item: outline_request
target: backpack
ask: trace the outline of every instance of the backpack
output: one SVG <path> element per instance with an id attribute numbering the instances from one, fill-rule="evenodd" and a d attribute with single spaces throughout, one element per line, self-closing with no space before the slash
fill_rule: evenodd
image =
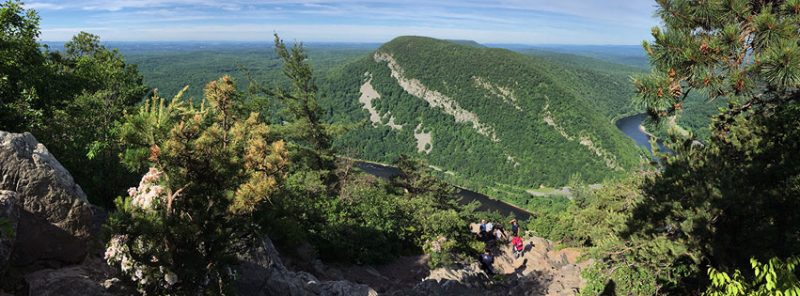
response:
<path id="1" fill-rule="evenodd" d="M 491 265 L 493 262 L 493 256 L 489 254 L 482 254 L 481 257 L 482 264 L 483 263 L 487 265 Z"/>
<path id="2" fill-rule="evenodd" d="M 523 248 L 523 242 L 521 238 L 517 236 L 512 240 L 512 244 L 516 250 L 521 251 Z"/>

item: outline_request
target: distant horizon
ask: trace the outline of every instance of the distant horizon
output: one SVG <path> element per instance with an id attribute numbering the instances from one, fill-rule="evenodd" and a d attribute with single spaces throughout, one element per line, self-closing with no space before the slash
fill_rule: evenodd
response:
<path id="1" fill-rule="evenodd" d="M 101 44 L 114 43 L 198 43 L 237 44 L 235 43 L 244 44 L 248 43 L 255 44 L 271 44 L 275 41 L 271 40 L 103 40 L 101 35 Z M 419 36 L 422 37 L 428 37 L 448 41 L 472 41 L 482 45 L 497 45 L 520 46 L 540 46 L 544 47 L 557 46 L 566 46 L 570 47 L 585 46 L 608 47 L 641 47 L 641 44 L 570 44 L 548 43 L 493 43 L 495 42 L 486 43 L 465 39 L 456 39 L 438 38 L 427 36 Z M 292 44 L 296 42 L 308 44 L 384 44 L 394 40 L 380 41 L 318 41 L 290 40 L 284 39 L 288 44 Z M 43 43 L 65 43 L 70 40 L 39 40 Z M 410 36 L 408 35 L 400 35 L 403 36 Z"/>
<path id="2" fill-rule="evenodd" d="M 192 0 L 31 0 L 24 4 L 25 8 L 37 10 L 41 18 L 41 40 L 65 41 L 82 30 L 97 35 L 104 41 L 156 42 L 167 41 L 229 41 L 236 42 L 269 41 L 273 32 L 277 32 L 286 40 L 301 40 L 308 42 L 384 43 L 396 36 L 411 35 L 429 36 L 440 39 L 473 40 L 485 44 L 554 45 L 633 45 L 650 38 L 650 28 L 659 25 L 661 21 L 654 17 L 655 3 L 648 0 L 609 0 L 605 1 L 585 0 L 562 1 L 536 0 L 447 0 L 436 1 L 414 0 L 403 1 L 377 0 L 228 0 L 224 1 Z"/>

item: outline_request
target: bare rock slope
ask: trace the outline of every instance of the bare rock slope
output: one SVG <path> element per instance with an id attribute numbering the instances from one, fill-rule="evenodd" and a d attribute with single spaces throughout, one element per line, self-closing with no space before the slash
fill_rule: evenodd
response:
<path id="1" fill-rule="evenodd" d="M 92 217 L 92 209 L 85 194 L 67 171 L 52 154 L 29 133 L 14 133 L 0 132 L 0 190 L 9 191 L 18 214 L 17 232 L 10 258 L 10 264 L 14 266 L 28 266 L 40 263 L 50 266 L 81 262 L 86 255 Z"/>

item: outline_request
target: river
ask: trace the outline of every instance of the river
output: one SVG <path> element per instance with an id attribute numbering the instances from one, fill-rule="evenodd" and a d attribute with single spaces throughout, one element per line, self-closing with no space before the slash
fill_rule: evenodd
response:
<path id="1" fill-rule="evenodd" d="M 478 209 L 484 211 L 496 211 L 505 216 L 513 213 L 518 218 L 522 220 L 526 220 L 530 218 L 532 214 L 525 210 L 476 192 L 462 188 L 456 187 L 457 194 L 461 197 L 461 203 L 466 204 L 474 201 L 478 201 L 482 204 Z M 631 116 L 625 117 L 616 122 L 616 127 L 627 136 L 635 141 L 637 145 L 645 147 L 652 153 L 652 149 L 649 141 L 649 137 L 640 127 L 642 123 L 646 118 L 646 114 L 639 114 Z M 373 163 L 363 162 L 356 162 L 354 165 L 363 171 L 367 173 L 381 178 L 388 179 L 399 174 L 398 168 Z M 669 151 L 660 139 L 657 142 L 661 151 Z"/>
<path id="2" fill-rule="evenodd" d="M 456 188 L 456 192 L 461 198 L 461 203 L 466 204 L 474 201 L 478 201 L 482 204 L 477 210 L 486 211 L 496 211 L 505 216 L 512 214 L 521 220 L 528 220 L 532 214 L 527 211 L 506 203 L 492 199 L 482 194 L 469 190 L 457 187 Z M 378 164 L 363 162 L 356 162 L 354 165 L 366 173 L 382 178 L 388 179 L 399 174 L 399 170 L 397 168 Z"/>
<path id="3" fill-rule="evenodd" d="M 647 115 L 645 114 L 637 114 L 620 119 L 615 122 L 617 128 L 634 141 L 637 145 L 645 147 L 652 155 L 652 148 L 649 140 L 650 136 L 641 129 L 642 122 L 646 119 Z M 663 141 L 659 139 L 657 142 L 659 150 L 668 152 L 672 151 L 664 146 Z"/>

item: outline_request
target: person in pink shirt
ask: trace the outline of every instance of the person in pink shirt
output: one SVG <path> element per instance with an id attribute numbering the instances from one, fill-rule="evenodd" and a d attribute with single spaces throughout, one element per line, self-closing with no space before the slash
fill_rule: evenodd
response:
<path id="1" fill-rule="evenodd" d="M 523 241 L 520 236 L 516 235 L 511 241 L 512 247 L 513 252 L 515 256 L 515 258 L 517 258 L 521 257 L 524 249 L 523 242 Z"/>

